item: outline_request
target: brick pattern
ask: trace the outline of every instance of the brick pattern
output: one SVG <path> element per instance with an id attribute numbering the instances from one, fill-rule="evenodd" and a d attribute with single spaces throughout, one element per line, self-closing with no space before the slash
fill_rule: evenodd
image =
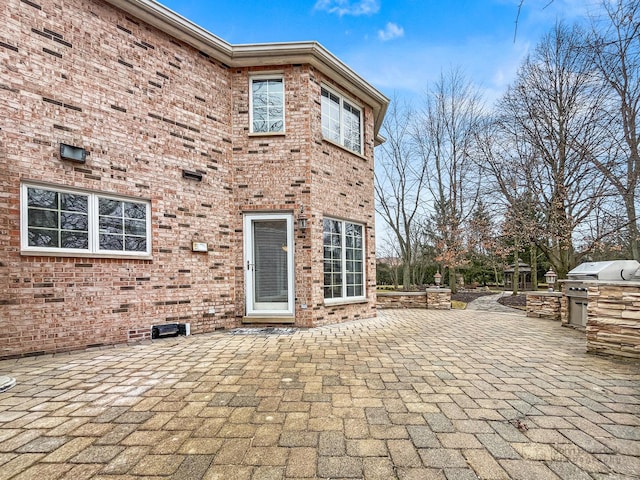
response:
<path id="1" fill-rule="evenodd" d="M 237 326 L 244 311 L 242 252 L 242 213 L 250 211 L 287 211 L 297 215 L 303 205 L 309 218 L 309 229 L 295 234 L 296 325 L 311 326 L 375 316 L 375 254 L 373 188 L 373 121 L 371 109 L 364 104 L 365 152 L 361 158 L 321 139 L 320 84 L 327 79 L 308 65 L 285 65 L 274 69 L 285 76 L 287 133 L 283 136 L 249 136 L 248 131 L 248 75 L 263 71 L 260 67 L 233 69 L 102 2 L 85 0 L 9 0 L 0 13 L 0 61 L 11 66 L 0 80 L 0 107 L 7 117 L 0 135 L 0 314 L 10 322 L 0 332 L 0 357 L 68 350 L 143 339 L 152 324 L 190 322 L 193 334 Z M 23 180 L 151 200 L 153 260 L 20 256 L 19 189 Z M 367 225 L 367 303 L 325 307 L 322 294 L 322 215 L 333 215 Z M 88 154 L 85 165 L 60 160 L 57 150 L 60 142 L 87 148 Z M 202 173 L 201 183 L 181 178 L 183 169 Z M 191 241 L 207 242 L 209 252 L 191 253 Z"/>
<path id="2" fill-rule="evenodd" d="M 12 0 L 0 13 L 7 37 L 16 50 L 0 48 L 3 63 L 15 67 L 4 80 L 3 111 L 11 112 L 11 120 L 2 131 L 1 160 L 3 168 L 0 215 L 3 226 L 2 266 L 5 271 L 0 284 L 1 314 L 12 321 L 10 327 L 0 332 L 0 356 L 65 350 L 137 339 L 128 330 L 149 330 L 150 324 L 190 321 L 196 333 L 234 324 L 233 268 L 226 260 L 230 234 L 228 218 L 232 201 L 230 157 L 230 109 L 226 106 L 231 92 L 227 69 L 190 48 L 99 2 L 68 1 L 62 10 L 49 0 L 35 4 Z M 153 261 L 89 258 L 19 257 L 19 184 L 26 180 L 148 199 L 152 202 Z M 81 165 L 59 160 L 57 153 L 59 141 L 88 149 L 87 164 Z M 191 254 L 190 245 L 195 238 L 209 243 L 209 254 Z M 182 168 L 204 173 L 202 183 L 189 182 L 181 177 Z M 214 317 L 205 316 L 211 306 L 221 313 Z"/>
<path id="3" fill-rule="evenodd" d="M 311 121 L 310 152 L 311 196 L 309 239 L 311 252 L 322 259 L 323 243 L 323 231 L 322 220 L 324 216 L 343 218 L 363 224 L 365 228 L 365 291 L 368 302 L 333 306 L 323 306 L 323 264 L 319 261 L 311 263 L 310 275 L 313 280 L 310 286 L 311 305 L 318 313 L 314 319 L 314 325 L 326 325 L 354 319 L 371 317 L 376 315 L 375 235 L 374 184 L 374 146 L 373 113 L 361 100 L 350 95 L 338 86 L 332 83 L 318 71 L 312 70 L 310 74 L 310 84 L 311 106 L 309 110 Z M 363 156 L 359 156 L 322 139 L 321 110 L 321 88 L 323 83 L 327 83 L 338 92 L 363 107 Z"/>
<path id="4" fill-rule="evenodd" d="M 289 333 L 232 335 L 228 332 L 163 340 L 152 344 L 0 362 L 0 370 L 18 379 L 15 387 L 0 396 L 0 478 L 167 478 L 191 480 L 218 478 L 264 479 L 339 478 L 391 479 L 466 478 L 526 479 L 635 478 L 640 470 L 639 365 L 585 353 L 583 333 L 546 321 L 522 322 L 522 316 L 476 311 L 386 310 L 379 317 Z"/>

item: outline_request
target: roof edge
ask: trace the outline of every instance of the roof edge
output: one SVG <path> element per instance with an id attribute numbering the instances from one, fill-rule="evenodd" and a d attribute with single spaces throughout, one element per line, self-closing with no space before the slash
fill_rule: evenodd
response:
<path id="1" fill-rule="evenodd" d="M 229 67 L 244 67 L 286 64 L 310 64 L 337 83 L 350 87 L 349 93 L 355 94 L 372 107 L 374 114 L 374 123 L 375 145 L 383 143 L 384 139 L 378 133 L 387 110 L 389 99 L 319 43 L 315 41 L 249 44 L 232 45 L 191 21 L 154 0 L 104 0 L 110 4 L 211 56 Z"/>

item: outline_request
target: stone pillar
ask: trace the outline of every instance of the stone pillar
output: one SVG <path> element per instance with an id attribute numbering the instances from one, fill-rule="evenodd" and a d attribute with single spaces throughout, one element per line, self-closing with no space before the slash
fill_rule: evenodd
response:
<path id="1" fill-rule="evenodd" d="M 594 282 L 589 286 L 588 299 L 588 321 L 586 330 L 587 342 L 587 351 L 591 353 L 600 353 L 631 358 L 640 359 L 640 282 L 634 281 L 627 282 Z"/>
<path id="2" fill-rule="evenodd" d="M 426 305 L 427 309 L 440 310 L 451 310 L 451 290 L 443 288 L 428 288 L 426 291 Z"/>
<path id="3" fill-rule="evenodd" d="M 562 301 L 562 292 L 526 292 L 526 313 L 527 317 L 542 318 L 561 321 Z"/>

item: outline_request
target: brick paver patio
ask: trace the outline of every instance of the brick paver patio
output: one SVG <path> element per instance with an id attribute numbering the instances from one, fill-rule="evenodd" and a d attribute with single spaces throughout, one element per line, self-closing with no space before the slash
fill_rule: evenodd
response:
<path id="1" fill-rule="evenodd" d="M 234 334 L 227 332 L 157 341 L 149 344 L 0 362 L 0 374 L 16 377 L 17 385 L 0 396 L 0 478 L 34 479 L 83 478 L 264 479 L 353 478 L 380 479 L 619 479 L 640 477 L 640 364 L 585 354 L 584 335 L 549 321 L 489 312 L 404 310 L 383 312 L 375 319 L 285 334 Z"/>

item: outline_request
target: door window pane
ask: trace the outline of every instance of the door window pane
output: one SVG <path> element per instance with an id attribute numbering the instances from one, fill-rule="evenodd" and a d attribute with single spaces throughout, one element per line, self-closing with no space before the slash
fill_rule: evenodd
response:
<path id="1" fill-rule="evenodd" d="M 288 302 L 289 293 L 288 288 L 288 257 L 287 224 L 286 220 L 269 220 L 261 221 L 255 220 L 253 224 L 254 290 L 254 301 L 259 302 L 283 303 Z"/>

